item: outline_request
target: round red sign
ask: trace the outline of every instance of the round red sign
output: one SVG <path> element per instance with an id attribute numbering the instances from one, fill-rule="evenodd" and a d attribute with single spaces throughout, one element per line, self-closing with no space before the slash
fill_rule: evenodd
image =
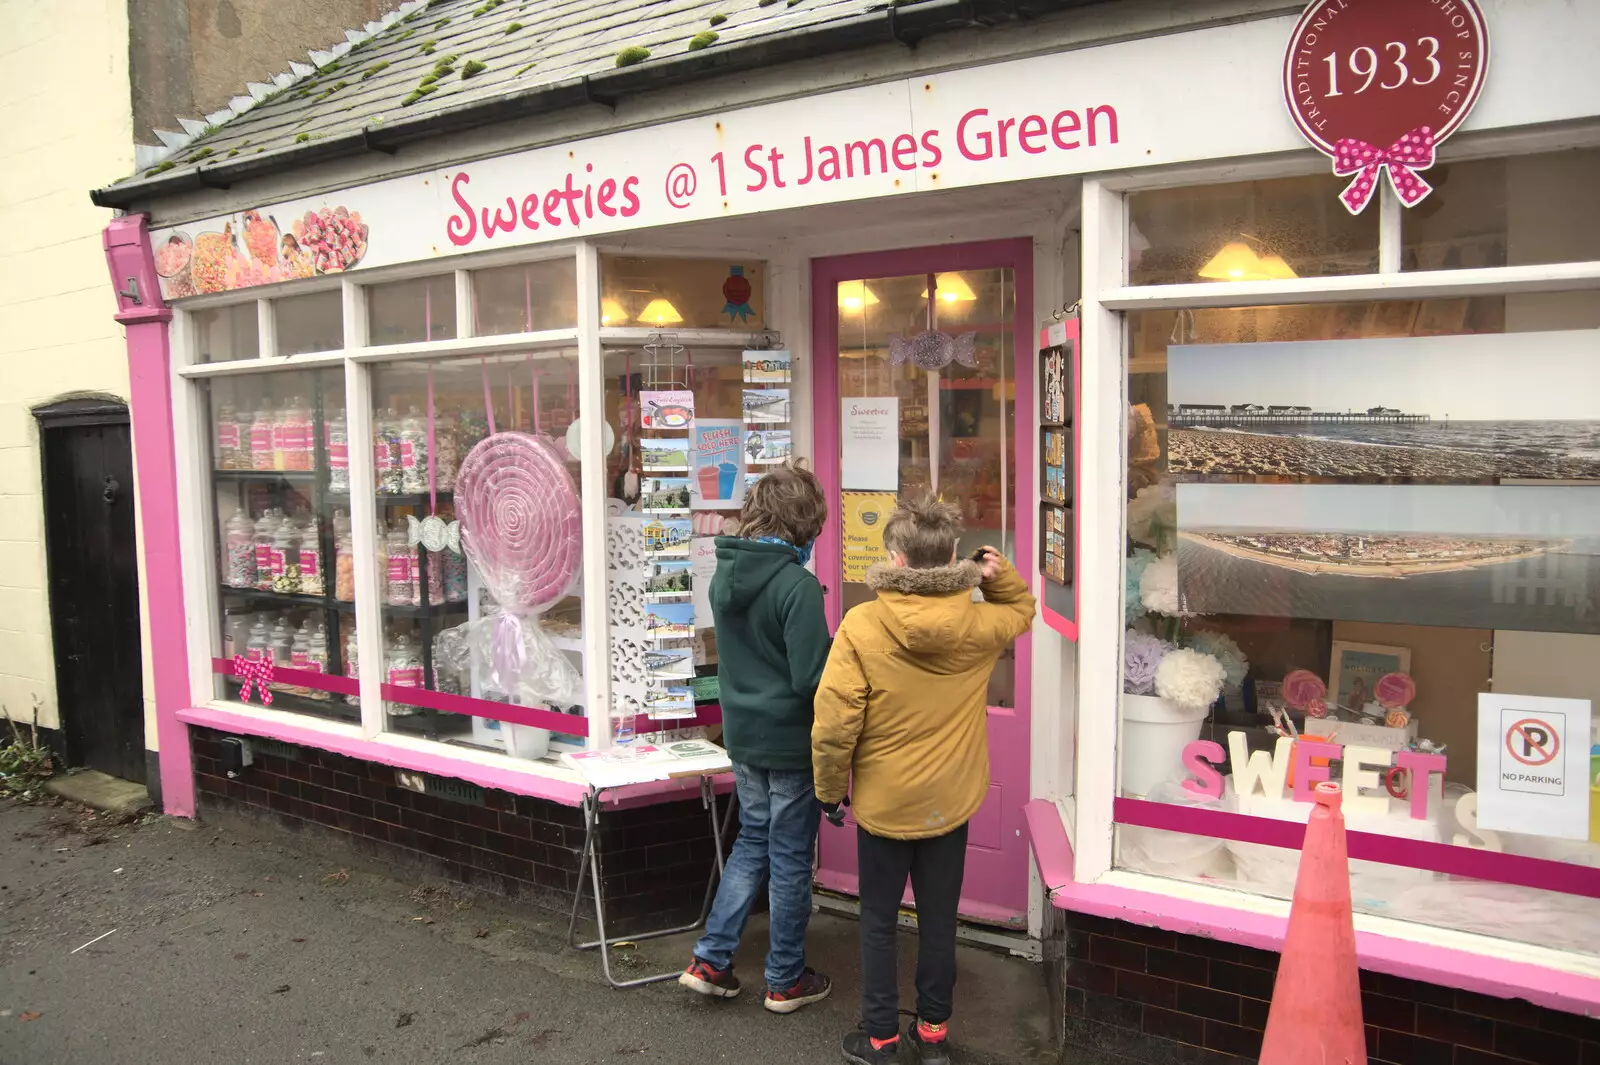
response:
<path id="1" fill-rule="evenodd" d="M 1426 195 L 1430 187 L 1414 172 L 1432 166 L 1434 147 L 1462 123 L 1477 98 L 1487 70 L 1488 42 L 1484 22 L 1475 0 L 1314 0 L 1295 27 L 1284 60 L 1284 92 L 1290 114 L 1305 138 L 1334 159 L 1336 173 L 1360 175 L 1344 196 L 1349 209 L 1359 212 L 1371 198 L 1380 169 L 1387 166 L 1403 201 L 1410 206 Z"/>

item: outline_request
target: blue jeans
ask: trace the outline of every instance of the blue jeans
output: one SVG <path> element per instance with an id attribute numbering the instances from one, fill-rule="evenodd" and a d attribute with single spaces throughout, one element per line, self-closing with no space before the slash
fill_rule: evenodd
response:
<path id="1" fill-rule="evenodd" d="M 771 770 L 735 762 L 733 767 L 740 810 L 740 828 L 709 915 L 706 931 L 694 948 L 695 956 L 722 969 L 730 964 L 763 881 L 768 883 L 770 943 L 764 968 L 768 988 L 785 991 L 800 979 L 805 965 L 804 939 L 811 912 L 813 855 L 820 817 L 811 770 Z"/>

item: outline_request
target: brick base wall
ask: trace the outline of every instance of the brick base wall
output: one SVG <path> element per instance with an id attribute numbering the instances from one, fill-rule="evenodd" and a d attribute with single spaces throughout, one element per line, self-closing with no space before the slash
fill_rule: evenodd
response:
<path id="1" fill-rule="evenodd" d="M 1279 955 L 1269 952 L 1117 921 L 1051 909 L 1046 922 L 1045 961 L 1066 1061 L 1083 1060 L 1082 1051 L 1100 1051 L 1099 1061 L 1130 1065 L 1238 1065 L 1255 1061 L 1260 1051 Z M 1600 1020 L 1544 1009 L 1522 1000 L 1507 1000 L 1364 971 L 1360 978 L 1370 1065 L 1600 1065 Z"/>
<path id="2" fill-rule="evenodd" d="M 304 747 L 252 741 L 256 763 L 231 781 L 222 767 L 222 733 L 191 729 L 201 817 L 210 809 L 270 820 L 293 832 L 316 832 L 378 858 L 431 872 L 447 879 L 522 899 L 564 917 L 570 912 L 583 840 L 582 810 L 546 800 L 454 782 L 457 798 L 423 793 L 398 786 L 396 768 Z M 600 820 L 608 933 L 623 934 L 694 919 L 702 903 L 714 852 L 706 813 L 697 798 L 608 812 Z"/>

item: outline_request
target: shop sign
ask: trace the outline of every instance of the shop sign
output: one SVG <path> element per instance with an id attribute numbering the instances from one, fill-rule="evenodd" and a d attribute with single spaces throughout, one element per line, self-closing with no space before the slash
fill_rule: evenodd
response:
<path id="1" fill-rule="evenodd" d="M 1342 805 L 1347 814 L 1387 815 L 1391 798 L 1408 800 L 1410 819 L 1428 820 L 1432 798 L 1442 796 L 1441 786 L 1447 763 L 1444 755 L 1406 749 L 1395 751 L 1378 747 L 1330 742 L 1317 737 L 1279 737 L 1271 754 L 1260 750 L 1250 752 L 1245 732 L 1235 731 L 1228 734 L 1228 751 L 1213 740 L 1190 741 L 1183 749 L 1182 764 L 1189 774 L 1181 786 L 1196 797 L 1221 800 L 1226 790 L 1220 766 L 1228 763 L 1236 792 L 1242 802 L 1259 792 L 1267 801 L 1281 802 L 1287 797 L 1298 803 L 1312 803 L 1314 784 L 1331 779 L 1331 762 L 1341 762 Z"/>
<path id="2" fill-rule="evenodd" d="M 1420 172 L 1434 165 L 1436 147 L 1465 121 L 1482 88 L 1488 63 L 1488 39 L 1484 20 L 1475 0 L 1314 0 L 1294 28 L 1283 62 L 1283 90 L 1292 121 L 1311 144 L 1332 158 L 1334 173 L 1355 178 L 1339 197 L 1352 214 L 1360 213 L 1376 195 L 1384 171 L 1403 205 L 1414 206 L 1432 190 Z"/>
<path id="3" fill-rule="evenodd" d="M 900 409 L 898 396 L 846 397 L 841 399 L 841 486 L 848 490 L 897 492 L 899 485 L 899 461 Z"/>
<path id="4" fill-rule="evenodd" d="M 1483 828 L 1584 841 L 1589 838 L 1591 701 L 1482 692 L 1478 698 L 1478 821 Z"/>

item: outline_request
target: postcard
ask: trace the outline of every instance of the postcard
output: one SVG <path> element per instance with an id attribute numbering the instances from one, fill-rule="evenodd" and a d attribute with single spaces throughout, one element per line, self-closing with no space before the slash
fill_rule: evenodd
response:
<path id="1" fill-rule="evenodd" d="M 645 591 L 647 600 L 655 600 L 687 597 L 691 595 L 693 583 L 692 562 L 688 559 L 657 562 L 654 573 L 647 581 Z"/>
<path id="2" fill-rule="evenodd" d="M 688 513 L 690 506 L 690 490 L 688 476 L 678 477 L 647 477 L 642 480 L 639 509 L 645 513 L 666 514 Z"/>
<path id="3" fill-rule="evenodd" d="M 689 468 L 689 438 L 685 436 L 644 438 L 638 443 L 642 454 L 642 467 L 647 472 L 686 472 Z"/>
<path id="4" fill-rule="evenodd" d="M 641 424 L 644 430 L 687 431 L 694 419 L 694 396 L 691 391 L 683 390 L 659 391 L 644 390 L 639 393 Z"/>
<path id="5" fill-rule="evenodd" d="M 763 384 L 786 384 L 790 381 L 791 365 L 791 356 L 788 350 L 746 350 L 742 356 L 744 383 Z"/>
<path id="6" fill-rule="evenodd" d="M 792 453 L 792 432 L 787 429 L 751 429 L 747 432 L 745 449 L 748 465 L 769 465 L 780 464 L 790 458 Z"/>
<path id="7" fill-rule="evenodd" d="M 646 668 L 652 677 L 661 679 L 686 680 L 694 676 L 693 652 L 692 648 L 647 649 L 644 654 Z"/>
<path id="8" fill-rule="evenodd" d="M 662 555 L 688 557 L 690 542 L 693 538 L 692 521 L 687 518 L 674 518 L 652 517 L 644 522 L 642 529 L 646 552 L 656 556 Z"/>
<path id="9" fill-rule="evenodd" d="M 748 423 L 784 423 L 791 420 L 790 389 L 784 388 L 747 389 L 743 390 L 743 404 L 744 420 Z"/>
<path id="10" fill-rule="evenodd" d="M 678 602 L 647 603 L 645 620 L 646 636 L 652 639 L 689 639 L 694 635 L 694 608 L 692 603 Z"/>

